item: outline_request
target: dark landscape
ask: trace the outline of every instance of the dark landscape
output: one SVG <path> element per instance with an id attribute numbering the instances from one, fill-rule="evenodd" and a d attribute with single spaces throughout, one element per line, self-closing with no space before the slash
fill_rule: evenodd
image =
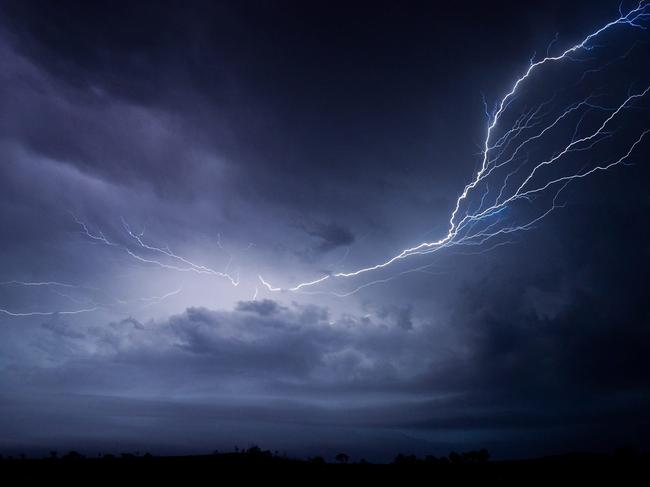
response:
<path id="1" fill-rule="evenodd" d="M 352 461 L 344 452 L 329 461 L 321 457 L 294 459 L 254 446 L 241 451 L 191 456 L 154 456 L 147 454 L 124 453 L 119 455 L 110 454 L 89 458 L 73 450 L 60 457 L 53 451 L 48 458 L 1 458 L 0 463 L 0 475 L 19 475 L 22 479 L 39 478 L 57 479 L 112 478 L 131 479 L 135 478 L 160 479 L 181 478 L 186 481 L 195 481 L 202 485 L 212 483 L 208 480 L 215 475 L 236 474 L 241 481 L 269 474 L 282 475 L 274 478 L 333 480 L 365 479 L 369 480 L 392 479 L 404 480 L 420 478 L 422 482 L 451 481 L 506 482 L 569 481 L 631 481 L 642 486 L 649 478 L 650 454 L 627 449 L 618 450 L 612 454 L 575 453 L 532 459 L 490 461 L 488 451 L 452 452 L 444 457 L 427 456 L 423 458 L 399 453 L 390 464 L 372 464 L 363 459 Z"/>

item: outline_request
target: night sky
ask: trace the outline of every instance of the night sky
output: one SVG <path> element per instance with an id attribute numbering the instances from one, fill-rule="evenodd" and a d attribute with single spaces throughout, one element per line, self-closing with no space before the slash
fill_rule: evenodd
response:
<path id="1" fill-rule="evenodd" d="M 597 2 L 395 2 L 2 1 L 0 8 L 0 452 L 42 454 L 49 451 L 203 453 L 255 445 L 301 457 L 347 452 L 353 459 L 390 460 L 397 453 L 436 454 L 485 447 L 497 458 L 650 447 L 650 229 L 650 132 L 650 67 L 650 6 L 641 6 L 636 21 L 617 23 L 566 56 L 536 66 L 498 108 L 532 63 L 561 54 L 595 31 L 637 7 L 637 3 Z M 449 240 L 382 265 L 406 249 L 446 238 L 459 195 L 480 173 L 485 156 L 493 170 L 462 198 L 454 223 L 472 215 Z M 533 173 L 525 188 L 542 189 L 500 205 Z"/>

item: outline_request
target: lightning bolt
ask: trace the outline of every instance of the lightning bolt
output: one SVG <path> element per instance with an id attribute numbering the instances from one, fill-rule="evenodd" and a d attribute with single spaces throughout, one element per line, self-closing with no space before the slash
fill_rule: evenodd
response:
<path id="1" fill-rule="evenodd" d="M 616 106 L 606 107 L 595 103 L 597 96 L 593 94 L 580 102 L 572 104 L 550 122 L 542 123 L 556 95 L 533 110 L 529 110 L 516 119 L 513 125 L 500 138 L 495 135 L 506 112 L 518 95 L 523 85 L 545 66 L 565 60 L 577 61 L 576 54 L 594 49 L 592 41 L 604 33 L 619 25 L 642 29 L 646 29 L 642 22 L 650 17 L 650 7 L 643 0 L 625 14 L 619 6 L 620 16 L 589 34 L 578 43 L 554 56 L 548 54 L 554 41 L 549 46 L 546 56 L 536 61 L 531 59 L 529 66 L 497 103 L 492 113 L 488 110 L 486 101 L 487 129 L 482 146 L 480 167 L 458 197 L 450 214 L 447 233 L 437 240 L 425 242 L 403 250 L 384 262 L 346 272 L 328 273 L 316 279 L 285 288 L 275 286 L 259 275 L 258 279 L 269 292 L 301 292 L 305 289 L 335 279 L 351 278 L 389 267 L 397 262 L 412 256 L 433 253 L 452 246 L 480 246 L 497 237 L 528 230 L 562 205 L 557 202 L 560 194 L 569 183 L 625 163 L 650 130 L 645 130 L 628 146 L 628 150 L 618 157 L 592 167 L 538 182 L 543 171 L 568 155 L 589 150 L 613 135 L 612 122 L 650 91 L 650 87 L 628 96 Z M 499 191 L 492 203 L 486 204 L 490 190 L 487 179 L 502 168 L 519 162 L 521 153 L 534 142 L 542 138 L 572 116 L 579 113 L 583 114 L 575 125 L 570 142 L 552 156 L 535 163 L 520 183 L 511 189 L 511 179 L 529 163 L 529 153 L 516 168 L 509 171 L 499 186 Z M 524 223 L 506 225 L 502 214 L 516 202 L 523 201 L 531 203 L 545 192 L 556 188 L 549 208 Z M 585 135 L 578 136 L 586 116 L 592 112 L 609 113 L 598 126 Z M 470 212 L 468 202 L 473 191 L 484 184 L 485 190 L 476 209 Z M 517 144 L 515 140 L 532 129 L 540 130 L 534 135 L 529 136 Z M 600 68 L 585 71 L 581 77 L 580 82 L 588 75 L 603 69 L 613 63 L 608 63 Z M 615 61 L 628 57 L 633 47 Z M 503 156 L 514 145 L 509 157 Z"/>
<path id="2" fill-rule="evenodd" d="M 524 107 L 517 117 L 510 115 L 528 82 L 546 66 L 566 61 L 581 62 L 579 56 L 598 47 L 593 42 L 596 38 L 618 26 L 646 29 L 644 23 L 650 16 L 650 6 L 643 0 L 626 13 L 619 6 L 619 17 L 603 25 L 572 46 L 556 55 L 549 54 L 559 38 L 554 38 L 541 59 L 531 58 L 528 66 L 490 110 L 484 97 L 486 120 L 485 132 L 478 154 L 480 162 L 471 180 L 462 189 L 450 211 L 445 233 L 436 240 L 426 241 L 402 250 L 383 262 L 353 270 L 324 273 L 319 277 L 284 288 L 275 285 L 258 275 L 262 288 L 255 287 L 252 299 L 256 301 L 260 288 L 272 292 L 293 292 L 301 294 L 329 294 L 339 297 L 350 296 L 370 286 L 383 283 L 414 272 L 429 272 L 430 264 L 406 270 L 385 278 L 372 280 L 345 292 L 334 292 L 309 289 L 331 281 L 347 279 L 388 268 L 412 256 L 430 254 L 453 247 L 477 249 L 479 254 L 513 242 L 510 236 L 533 228 L 545 218 L 563 205 L 560 201 L 561 194 L 569 184 L 626 163 L 640 144 L 649 136 L 650 129 L 644 130 L 626 144 L 626 149 L 607 160 L 571 171 L 559 164 L 572 156 L 590 151 L 615 135 L 617 120 L 650 92 L 650 86 L 627 95 L 619 102 L 610 106 L 600 100 L 605 95 L 595 92 L 567 105 L 555 115 L 554 108 L 565 89 L 556 90 L 551 97 L 532 107 Z M 212 276 L 227 280 L 233 287 L 240 285 L 239 272 L 230 273 L 231 257 L 223 270 L 217 270 L 194 261 L 173 251 L 166 245 L 157 245 L 145 236 L 145 230 L 135 232 L 123 217 L 120 222 L 125 233 L 116 240 L 73 215 L 83 237 L 92 243 L 110 248 L 141 264 L 177 272 Z M 0 308 L 0 313 L 14 317 L 61 315 L 74 315 L 138 303 L 149 306 L 182 293 L 182 286 L 163 295 L 125 300 L 114 298 L 97 301 L 90 299 L 82 300 L 61 292 L 66 289 L 102 291 L 95 288 L 56 281 L 4 281 L 0 286 L 45 287 L 77 304 L 78 308 L 49 311 L 31 311 L 21 312 Z M 550 155 L 538 156 L 535 145 L 570 123 L 569 141 Z M 567 86 L 574 88 L 591 76 L 628 58 L 637 45 L 638 41 L 620 56 L 594 69 L 585 69 L 575 84 Z M 522 205 L 530 208 L 541 199 L 546 206 L 535 208 L 535 214 L 519 220 L 512 213 Z M 349 248 L 334 267 L 338 267 L 347 257 Z M 596 113 L 599 122 L 590 126 L 591 118 Z M 215 244 L 223 250 L 220 233 Z M 559 174 L 547 175 L 550 170 L 564 170 Z"/>
<path id="3" fill-rule="evenodd" d="M 0 285 L 5 286 L 18 286 L 33 287 L 56 286 L 68 288 L 75 288 L 80 287 L 72 284 L 64 283 L 53 281 L 29 282 L 15 280 L 0 282 Z"/>
<path id="4" fill-rule="evenodd" d="M 65 315 L 74 315 L 98 311 L 102 307 L 93 307 L 89 308 L 85 308 L 72 310 L 42 311 L 22 312 L 13 312 L 4 308 L 0 308 L 0 313 L 13 317 L 23 317 L 42 316 Z"/>
<path id="5" fill-rule="evenodd" d="M 105 291 L 92 287 L 55 281 L 38 281 L 32 282 L 26 281 L 13 280 L 9 281 L 0 282 L 0 286 L 23 287 L 29 288 L 34 287 L 39 287 L 54 288 L 53 292 L 78 304 L 86 306 L 76 309 L 62 309 L 43 311 L 26 311 L 22 312 L 8 310 L 10 309 L 0 308 L 0 313 L 8 316 L 15 317 L 47 316 L 60 315 L 74 315 L 112 309 L 138 303 L 144 303 L 142 309 L 166 300 L 181 293 L 182 291 L 182 286 L 176 289 L 158 296 L 140 297 L 126 300 L 117 298 L 110 298 L 112 302 L 100 302 L 90 298 L 82 299 L 78 299 L 72 296 L 56 291 L 57 288 L 62 288 L 86 290 L 90 290 L 108 295 Z"/>
<path id="6" fill-rule="evenodd" d="M 137 252 L 128 246 L 108 239 L 102 231 L 92 232 L 86 223 L 82 221 L 72 214 L 75 221 L 81 229 L 82 234 L 95 243 L 113 248 L 118 249 L 124 252 L 132 258 L 141 263 L 154 265 L 164 269 L 180 272 L 190 272 L 198 274 L 205 274 L 227 279 L 235 287 L 239 285 L 239 276 L 234 276 L 226 271 L 218 271 L 203 265 L 192 262 L 188 259 L 173 252 L 167 246 L 164 248 L 155 246 L 144 241 L 144 230 L 139 233 L 133 232 L 123 217 L 121 220 L 124 229 L 133 242 L 135 247 L 140 250 Z M 141 255 L 142 250 L 150 254 L 163 256 L 168 260 L 164 261 L 150 256 Z"/>

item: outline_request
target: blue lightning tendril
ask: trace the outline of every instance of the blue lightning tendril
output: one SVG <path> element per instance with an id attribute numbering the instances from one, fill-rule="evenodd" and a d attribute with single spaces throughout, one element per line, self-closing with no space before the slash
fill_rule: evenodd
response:
<path id="1" fill-rule="evenodd" d="M 538 128 L 545 113 L 544 109 L 553 99 L 544 102 L 534 110 L 528 110 L 515 121 L 512 127 L 494 141 L 494 133 L 506 111 L 517 97 L 523 84 L 545 65 L 565 60 L 579 61 L 574 55 L 582 51 L 589 51 L 597 47 L 592 41 L 605 32 L 619 25 L 642 29 L 647 29 L 643 22 L 650 17 L 650 8 L 646 1 L 640 1 L 637 6 L 626 13 L 621 8 L 619 17 L 589 34 L 578 43 L 555 56 L 548 54 L 557 38 L 549 46 L 545 57 L 536 61 L 533 55 L 528 67 L 496 105 L 493 111 L 489 112 L 487 100 L 483 99 L 487 120 L 487 128 L 481 153 L 481 164 L 472 181 L 466 185 L 457 200 L 449 218 L 447 232 L 441 239 L 422 243 L 404 250 L 386 261 L 352 271 L 329 273 L 311 281 L 303 282 L 288 288 L 275 287 L 259 274 L 258 278 L 268 291 L 275 292 L 287 291 L 300 292 L 304 289 L 334 279 L 350 278 L 389 267 L 397 262 L 412 256 L 433 253 L 449 247 L 461 245 L 478 246 L 498 237 L 530 229 L 556 209 L 562 207 L 557 201 L 559 194 L 570 182 L 584 178 L 599 171 L 604 171 L 626 163 L 631 154 L 650 132 L 646 129 L 629 145 L 628 150 L 619 157 L 591 168 L 538 182 L 540 172 L 545 168 L 554 165 L 567 154 L 589 150 L 613 135 L 612 121 L 650 91 L 650 86 L 638 92 L 629 94 L 626 99 L 616 106 L 607 108 L 595 103 L 596 95 L 592 95 L 583 100 L 568 107 L 558 116 L 535 134 L 517 142 L 518 137 L 530 129 Z M 570 116 L 582 109 L 607 112 L 607 116 L 599 126 L 585 135 L 578 137 L 585 113 L 581 117 L 574 129 L 573 136 L 568 144 L 554 155 L 535 164 L 520 184 L 510 189 L 510 180 L 529 160 L 530 154 L 502 180 L 498 194 L 491 204 L 485 204 L 490 190 L 486 179 L 503 167 L 519 161 L 519 154 L 533 142 L 541 138 Z M 531 201 L 553 187 L 555 191 L 550 207 L 525 223 L 503 226 L 503 220 L 489 221 L 503 212 L 506 208 L 519 201 Z M 485 191 L 481 198 L 477 209 L 470 211 L 466 202 L 473 191 L 485 182 Z M 585 77 L 627 57 L 635 46 L 631 47 L 624 55 L 599 68 L 585 71 L 579 81 Z M 512 144 L 517 144 L 508 157 L 501 159 Z"/>

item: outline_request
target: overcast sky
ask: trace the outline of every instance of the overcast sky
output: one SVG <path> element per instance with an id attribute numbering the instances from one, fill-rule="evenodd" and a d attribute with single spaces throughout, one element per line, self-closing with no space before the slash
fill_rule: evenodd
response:
<path id="1" fill-rule="evenodd" d="M 648 312 L 650 139 L 641 136 L 650 125 L 650 94 L 620 105 L 650 85 L 648 30 L 617 24 L 566 58 L 537 68 L 509 101 L 493 132 L 494 154 L 505 161 L 519 142 L 575 108 L 545 135 L 524 146 L 510 165 L 470 192 L 461 209 L 462 215 L 493 199 L 509 173 L 505 194 L 539 162 L 552 157 L 623 107 L 601 133 L 535 175 L 537 185 L 625 158 L 619 165 L 509 204 L 463 231 L 510 229 L 534 221 L 534 225 L 496 236 L 479 245 L 452 245 L 355 276 L 335 277 L 386 262 L 404 249 L 445 237 L 457 199 L 481 167 L 487 127 L 498 104 L 534 61 L 559 54 L 620 15 L 616 2 L 469 2 L 148 2 L 0 1 L 0 450 L 8 452 L 95 451 L 207 452 L 254 444 L 298 456 L 347 452 L 354 458 L 389 460 L 398 452 L 442 455 L 453 449 L 488 448 L 497 458 L 650 445 L 650 316 Z M 508 133 L 534 112 L 528 128 Z M 294 288 L 328 275 L 322 283 Z"/>

